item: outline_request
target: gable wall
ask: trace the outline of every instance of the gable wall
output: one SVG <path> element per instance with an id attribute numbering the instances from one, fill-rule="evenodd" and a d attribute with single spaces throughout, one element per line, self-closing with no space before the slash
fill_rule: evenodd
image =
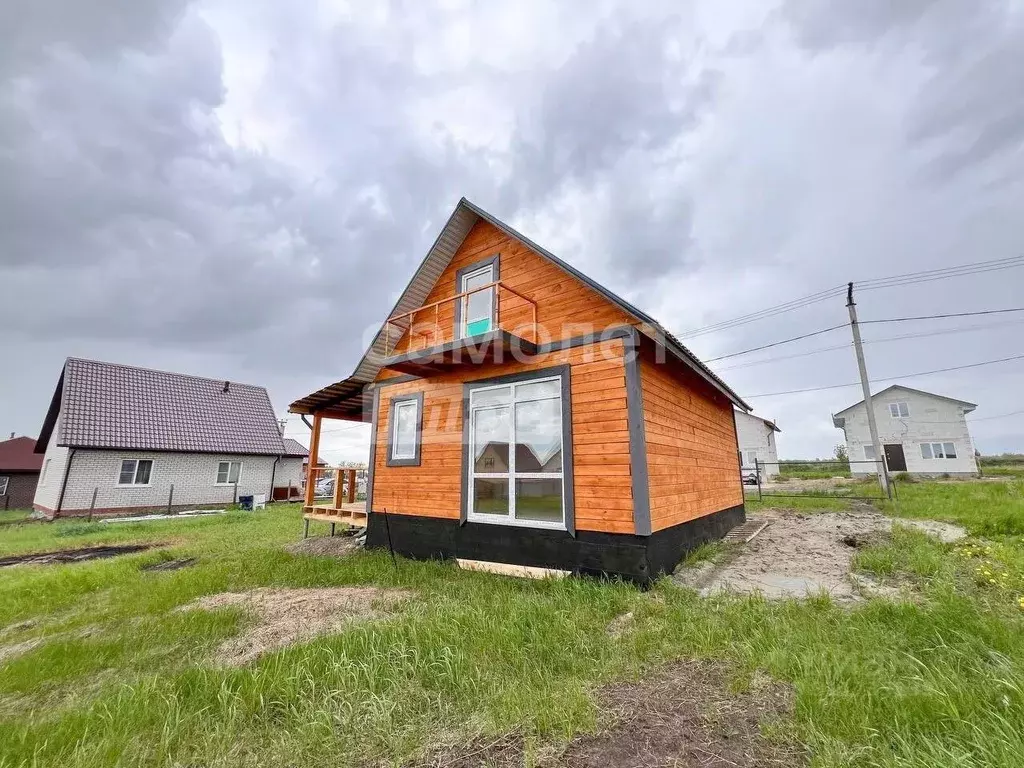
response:
<path id="1" fill-rule="evenodd" d="M 950 401 L 907 390 L 895 389 L 888 392 L 882 397 L 875 396 L 872 400 L 881 443 L 902 443 L 907 462 L 907 471 L 913 473 L 937 474 L 948 473 L 977 473 L 977 464 L 973 454 L 974 447 L 961 406 Z M 852 471 L 856 474 L 873 474 L 876 470 L 874 464 L 856 462 L 865 460 L 864 446 L 872 444 L 865 405 L 861 403 L 845 414 L 845 433 Z M 952 442 L 956 445 L 957 459 L 923 459 L 920 446 L 921 442 Z M 907 402 L 910 417 L 897 419 L 890 415 L 889 406 L 893 402 Z"/>
<path id="2" fill-rule="evenodd" d="M 621 339 L 598 345 L 581 346 L 544 355 L 526 363 L 474 366 L 471 372 L 452 373 L 387 386 L 381 390 L 377 411 L 378 425 L 373 482 L 373 511 L 378 512 L 459 519 L 461 508 L 463 382 L 569 364 L 571 385 L 575 513 L 576 529 L 620 533 L 634 533 L 623 343 Z M 416 392 L 424 392 L 421 466 L 387 467 L 386 442 L 391 398 Z"/>
<path id="3" fill-rule="evenodd" d="M 536 301 L 540 342 L 584 335 L 612 326 L 636 323 L 633 318 L 586 285 L 485 221 L 479 221 L 472 229 L 425 301 L 424 306 L 457 295 L 456 278 L 460 269 L 499 253 L 499 279 L 510 287 Z M 502 289 L 499 302 L 499 327 L 533 341 L 530 305 Z M 438 322 L 441 332 L 435 343 L 452 340 L 454 336 L 455 301 L 438 307 Z M 417 313 L 415 320 L 425 331 L 434 328 L 434 309 Z M 430 335 L 413 337 L 413 349 L 434 343 L 435 336 Z M 409 350 L 410 338 L 407 334 L 396 346 L 398 352 Z M 377 379 L 392 377 L 394 372 L 384 371 Z"/>
<path id="4" fill-rule="evenodd" d="M 657 363 L 651 355 L 643 354 L 640 362 L 652 527 L 656 531 L 742 504 L 744 499 L 740 475 L 732 403 L 690 370 L 671 362 Z"/>
<path id="5" fill-rule="evenodd" d="M 754 452 L 758 461 L 766 463 L 764 470 L 766 476 L 779 475 L 778 456 L 774 430 L 770 429 L 761 419 L 737 410 L 735 416 L 740 450 L 744 453 L 744 468 L 754 469 L 754 464 L 747 460 L 748 452 Z"/>
<path id="6" fill-rule="evenodd" d="M 36 487 L 33 504 L 51 510 L 56 507 L 69 453 L 68 449 L 57 445 L 64 414 L 58 413 L 44 456 L 43 467 L 40 474 L 40 479 Z"/>

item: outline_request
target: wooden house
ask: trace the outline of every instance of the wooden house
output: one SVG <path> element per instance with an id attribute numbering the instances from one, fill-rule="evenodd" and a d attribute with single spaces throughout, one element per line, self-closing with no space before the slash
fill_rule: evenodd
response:
<path id="1" fill-rule="evenodd" d="M 747 404 L 655 320 L 463 198 L 351 376 L 292 403 L 291 412 L 313 416 L 312 455 L 316 456 L 323 419 L 362 421 L 372 424 L 366 505 L 317 509 L 308 495 L 309 516 L 332 521 L 332 514 L 367 526 L 367 544 L 417 558 L 450 557 L 616 575 L 643 582 L 673 569 L 685 552 L 722 534 L 745 519 L 733 406 L 747 411 Z"/>

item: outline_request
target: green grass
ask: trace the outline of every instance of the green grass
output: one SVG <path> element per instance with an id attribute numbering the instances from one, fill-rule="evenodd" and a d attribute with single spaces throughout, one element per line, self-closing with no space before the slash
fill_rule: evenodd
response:
<path id="1" fill-rule="evenodd" d="M 0 666 L 0 766 L 209 766 L 398 764 L 439 739 L 520 729 L 531 738 L 560 740 L 596 726 L 593 688 L 603 682 L 638 675 L 651 666 L 677 657 L 714 657 L 733 663 L 740 687 L 759 669 L 793 685 L 796 693 L 795 733 L 809 747 L 813 766 L 1018 766 L 1024 743 L 1024 613 L 1016 602 L 1024 568 L 1022 483 L 918 483 L 904 491 L 892 512 L 912 517 L 937 517 L 969 525 L 981 548 L 944 546 L 915 532 L 898 531 L 892 542 L 860 552 L 856 564 L 880 578 L 911 580 L 919 596 L 913 601 L 872 600 L 851 610 L 822 599 L 773 603 L 757 598 L 701 598 L 664 580 L 647 594 L 627 585 L 590 580 L 522 581 L 400 559 L 397 570 L 382 552 L 362 552 L 342 561 L 287 555 L 280 546 L 298 537 L 300 522 L 295 507 L 180 521 L 107 525 L 67 522 L 0 528 L 2 554 L 131 541 L 163 542 L 169 548 L 102 561 L 0 570 L 0 642 L 0 646 L 39 638 L 43 643 Z M 274 653 L 241 670 L 212 667 L 208 656 L 219 642 L 241 630 L 248 619 L 237 611 L 173 611 L 200 595 L 263 586 L 327 586 L 352 584 L 405 587 L 418 594 L 387 621 L 363 625 Z M 173 572 L 142 573 L 139 565 L 179 556 L 199 557 L 196 567 Z M 610 620 L 632 610 L 632 628 L 617 640 L 605 631 Z M 1011 573 L 991 584 L 983 570 Z M 787 499 L 793 501 L 822 508 L 822 500 Z"/>
<path id="2" fill-rule="evenodd" d="M 9 509 L 7 510 L 0 510 L 0 525 L 14 523 L 23 521 L 27 519 L 31 513 L 31 510 L 23 509 Z"/>

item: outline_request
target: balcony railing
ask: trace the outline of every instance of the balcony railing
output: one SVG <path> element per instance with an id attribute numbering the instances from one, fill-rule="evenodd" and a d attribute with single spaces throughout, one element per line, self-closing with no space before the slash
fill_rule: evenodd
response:
<path id="1" fill-rule="evenodd" d="M 442 344 L 448 339 L 471 338 L 478 334 L 501 329 L 508 331 L 515 330 L 520 337 L 529 332 L 531 342 L 537 342 L 537 302 L 499 281 L 488 284 L 393 316 L 386 321 L 385 346 L 384 357 L 388 357 L 399 351 L 410 352 L 420 349 L 426 349 Z M 445 329 L 441 324 L 441 307 L 461 301 L 461 317 L 466 318 L 469 302 L 469 297 L 485 291 L 493 291 L 493 322 L 489 317 L 486 329 L 478 327 L 482 320 L 469 323 L 461 322 L 457 328 L 453 317 L 450 326 L 452 337 L 446 336 Z M 515 317 L 525 309 L 529 309 L 529 322 L 521 322 L 513 329 L 503 327 L 501 321 L 501 302 L 502 290 L 525 304 L 514 308 L 509 313 Z M 432 310 L 432 322 L 417 322 L 417 316 Z M 391 343 L 392 327 L 398 328 L 400 332 L 395 342 Z M 408 337 L 408 346 L 401 350 L 397 349 L 402 339 Z M 422 347 L 417 343 L 422 337 Z"/>

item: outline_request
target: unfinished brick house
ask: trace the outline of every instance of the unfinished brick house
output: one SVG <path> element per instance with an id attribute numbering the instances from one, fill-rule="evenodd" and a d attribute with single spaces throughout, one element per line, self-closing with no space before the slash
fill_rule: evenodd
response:
<path id="1" fill-rule="evenodd" d="M 309 519 L 366 524 L 369 547 L 388 547 L 411 557 L 445 557 L 617 575 L 644 583 L 674 567 L 687 550 L 721 535 L 745 519 L 733 406 L 747 411 L 749 406 L 656 321 L 484 211 L 462 199 L 352 375 L 292 403 L 291 412 L 313 415 L 312 456 L 316 456 L 323 419 L 362 421 L 372 425 L 367 504 L 315 506 L 312 494 L 306 500 Z"/>

